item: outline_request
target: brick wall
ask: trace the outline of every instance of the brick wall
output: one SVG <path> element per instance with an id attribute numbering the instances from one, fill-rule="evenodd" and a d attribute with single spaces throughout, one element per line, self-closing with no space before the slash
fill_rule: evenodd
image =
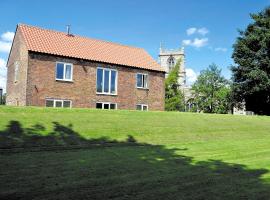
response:
<path id="1" fill-rule="evenodd" d="M 45 106 L 45 98 L 51 98 L 68 99 L 72 100 L 72 107 L 84 107 L 95 108 L 97 102 L 108 102 L 117 103 L 118 109 L 135 109 L 137 104 L 148 104 L 149 110 L 164 110 L 164 80 L 165 74 L 161 72 L 150 71 L 133 68 L 122 66 L 111 65 L 81 60 L 49 55 L 30 52 L 29 55 L 29 60 L 27 86 L 27 105 L 41 106 Z M 112 68 L 118 71 L 117 95 L 96 95 L 96 67 Z M 71 63 L 73 64 L 73 82 L 55 81 L 55 66 L 57 61 Z M 149 88 L 148 90 L 136 88 L 136 73 L 145 73 L 149 74 Z"/>
<path id="2" fill-rule="evenodd" d="M 6 104 L 9 105 L 18 105 L 22 106 L 26 105 L 26 86 L 27 76 L 28 56 L 28 52 L 21 33 L 20 29 L 18 29 L 15 36 L 7 65 L 7 93 Z M 16 62 L 18 63 L 18 78 L 16 82 L 14 80 L 15 61 Z"/>

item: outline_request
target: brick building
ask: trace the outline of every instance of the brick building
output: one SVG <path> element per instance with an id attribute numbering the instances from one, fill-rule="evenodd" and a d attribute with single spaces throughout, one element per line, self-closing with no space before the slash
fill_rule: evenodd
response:
<path id="1" fill-rule="evenodd" d="M 165 72 L 157 62 L 143 49 L 79 36 L 40 28 L 21 24 L 17 26 L 15 35 L 7 65 L 7 105 L 28 106 L 71 107 L 81 107 L 111 109 L 164 110 L 164 86 Z"/>

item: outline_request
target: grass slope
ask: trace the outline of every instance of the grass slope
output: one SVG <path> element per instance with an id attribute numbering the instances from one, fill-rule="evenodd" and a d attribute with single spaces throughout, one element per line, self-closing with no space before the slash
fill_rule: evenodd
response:
<path id="1" fill-rule="evenodd" d="M 270 117 L 195 114 L 190 113 L 162 112 L 111 111 L 80 109 L 57 109 L 0 107 L 0 148 L 22 147 L 27 150 L 15 152 L 0 150 L 0 199 L 270 199 Z M 32 146 L 44 147 L 53 146 L 61 146 L 66 148 L 47 151 L 33 151 Z M 92 148 L 73 149 L 67 150 L 75 145 Z M 92 143 L 99 143 L 98 147 Z M 108 142 L 114 145 L 107 146 Z"/>

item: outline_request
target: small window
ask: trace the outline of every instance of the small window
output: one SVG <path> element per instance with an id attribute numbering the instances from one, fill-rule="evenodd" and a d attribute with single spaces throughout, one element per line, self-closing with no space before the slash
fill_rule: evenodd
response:
<path id="1" fill-rule="evenodd" d="M 96 92 L 102 94 L 116 94 L 117 92 L 117 72 L 116 70 L 101 68 L 97 68 L 96 77 Z"/>
<path id="2" fill-rule="evenodd" d="M 63 103 L 63 107 L 66 108 L 70 108 L 71 106 L 71 101 L 68 101 L 64 100 Z"/>
<path id="3" fill-rule="evenodd" d="M 54 107 L 54 101 L 52 100 L 46 100 L 46 107 Z"/>
<path id="4" fill-rule="evenodd" d="M 110 107 L 109 108 L 109 103 L 104 103 L 103 105 L 103 109 L 109 109 Z"/>
<path id="5" fill-rule="evenodd" d="M 53 107 L 63 107 L 63 101 L 59 100 L 55 100 L 55 106 Z"/>
<path id="6" fill-rule="evenodd" d="M 117 104 L 115 103 L 109 103 L 103 102 L 100 102 L 96 103 L 96 108 L 99 109 L 109 109 L 114 110 L 112 109 L 117 109 Z"/>
<path id="7" fill-rule="evenodd" d="M 19 63 L 17 60 L 14 65 L 14 82 L 17 82 L 18 81 L 19 69 Z"/>
<path id="8" fill-rule="evenodd" d="M 96 108 L 98 109 L 102 109 L 103 105 L 102 103 L 96 103 Z"/>
<path id="9" fill-rule="evenodd" d="M 111 105 L 110 103 L 110 109 L 116 109 L 116 104 L 112 103 Z"/>
<path id="10" fill-rule="evenodd" d="M 68 63 L 64 63 L 58 62 L 56 64 L 56 80 L 71 81 L 72 81 L 73 65 Z"/>
<path id="11" fill-rule="evenodd" d="M 142 105 L 136 105 L 136 110 L 142 110 Z"/>
<path id="12" fill-rule="evenodd" d="M 137 85 L 136 83 L 137 87 L 138 88 L 142 88 L 147 89 L 148 87 L 148 76 L 149 75 L 145 74 L 138 73 L 137 76 Z"/>
<path id="13" fill-rule="evenodd" d="M 143 111 L 148 111 L 148 106 L 147 105 L 143 105 L 143 107 L 142 105 Z"/>
<path id="14" fill-rule="evenodd" d="M 148 105 L 142 104 L 137 104 L 136 106 L 136 110 L 144 111 L 148 111 Z"/>
<path id="15" fill-rule="evenodd" d="M 46 99 L 46 107 L 52 107 L 67 108 L 71 108 L 71 101 L 69 100 L 51 99 Z"/>

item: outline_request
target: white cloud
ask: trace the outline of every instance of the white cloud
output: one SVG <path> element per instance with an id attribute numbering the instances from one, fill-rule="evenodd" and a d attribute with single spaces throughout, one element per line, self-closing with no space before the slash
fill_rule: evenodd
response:
<path id="1" fill-rule="evenodd" d="M 193 27 L 189 28 L 186 30 L 187 35 L 191 35 L 195 33 L 197 30 L 197 28 Z"/>
<path id="2" fill-rule="evenodd" d="M 8 31 L 6 32 L 1 35 L 1 39 L 4 41 L 8 42 L 12 42 L 15 34 L 14 32 L 10 32 Z"/>
<path id="3" fill-rule="evenodd" d="M 208 38 L 203 38 L 201 39 L 195 38 L 193 42 L 193 46 L 199 48 L 207 45 L 208 43 Z"/>
<path id="4" fill-rule="evenodd" d="M 186 70 L 186 74 L 187 84 L 190 85 L 194 83 L 197 79 L 197 75 L 198 76 L 196 72 L 192 69 L 191 68 L 187 68 Z"/>
<path id="5" fill-rule="evenodd" d="M 6 32 L 1 34 L 0 37 L 0 52 L 3 53 L 9 53 L 12 45 L 12 43 L 14 36 L 14 32 L 10 32 L 8 31 Z M 6 91 L 6 73 L 7 75 L 6 61 L 2 58 L 0 58 L 0 87 L 3 88 L 4 92 Z"/>
<path id="6" fill-rule="evenodd" d="M 183 40 L 182 43 L 183 45 L 187 46 L 191 44 L 193 42 L 190 40 Z"/>
<path id="7" fill-rule="evenodd" d="M 0 44 L 0 52 L 7 53 L 9 53 L 10 49 L 11 49 L 12 41 L 14 37 L 14 32 L 10 32 L 8 31 L 6 32 L 2 34 L 1 33 L 0 39 L 1 37 Z"/>
<path id="8" fill-rule="evenodd" d="M 5 93 L 6 87 L 6 75 L 7 71 L 6 66 L 6 61 L 4 59 L 0 58 L 0 88 L 4 88 L 3 89 Z"/>
<path id="9" fill-rule="evenodd" d="M 218 47 L 214 49 L 215 51 L 220 52 L 226 52 L 227 50 L 227 48 Z"/>
<path id="10" fill-rule="evenodd" d="M 205 35 L 210 32 L 209 31 L 207 28 L 204 27 L 199 29 L 198 28 L 197 32 L 202 35 Z"/>
<path id="11" fill-rule="evenodd" d="M 182 43 L 183 45 L 188 46 L 192 46 L 196 48 L 200 48 L 207 45 L 208 43 L 208 38 L 204 38 L 198 39 L 200 38 L 196 38 L 193 40 L 183 40 Z"/>
<path id="12" fill-rule="evenodd" d="M 1 68 L 6 66 L 6 61 L 4 59 L 0 58 L 0 70 Z"/>
<path id="13" fill-rule="evenodd" d="M 202 28 L 191 27 L 190 29 L 189 27 L 186 31 L 186 34 L 189 36 L 195 34 L 196 33 L 204 36 L 205 35 L 209 33 L 209 30 L 207 28 L 203 27 Z"/>
<path id="14" fill-rule="evenodd" d="M 11 44 L 12 46 L 11 42 L 8 42 L 0 41 L 0 52 L 9 53 L 10 49 L 11 49 Z"/>

